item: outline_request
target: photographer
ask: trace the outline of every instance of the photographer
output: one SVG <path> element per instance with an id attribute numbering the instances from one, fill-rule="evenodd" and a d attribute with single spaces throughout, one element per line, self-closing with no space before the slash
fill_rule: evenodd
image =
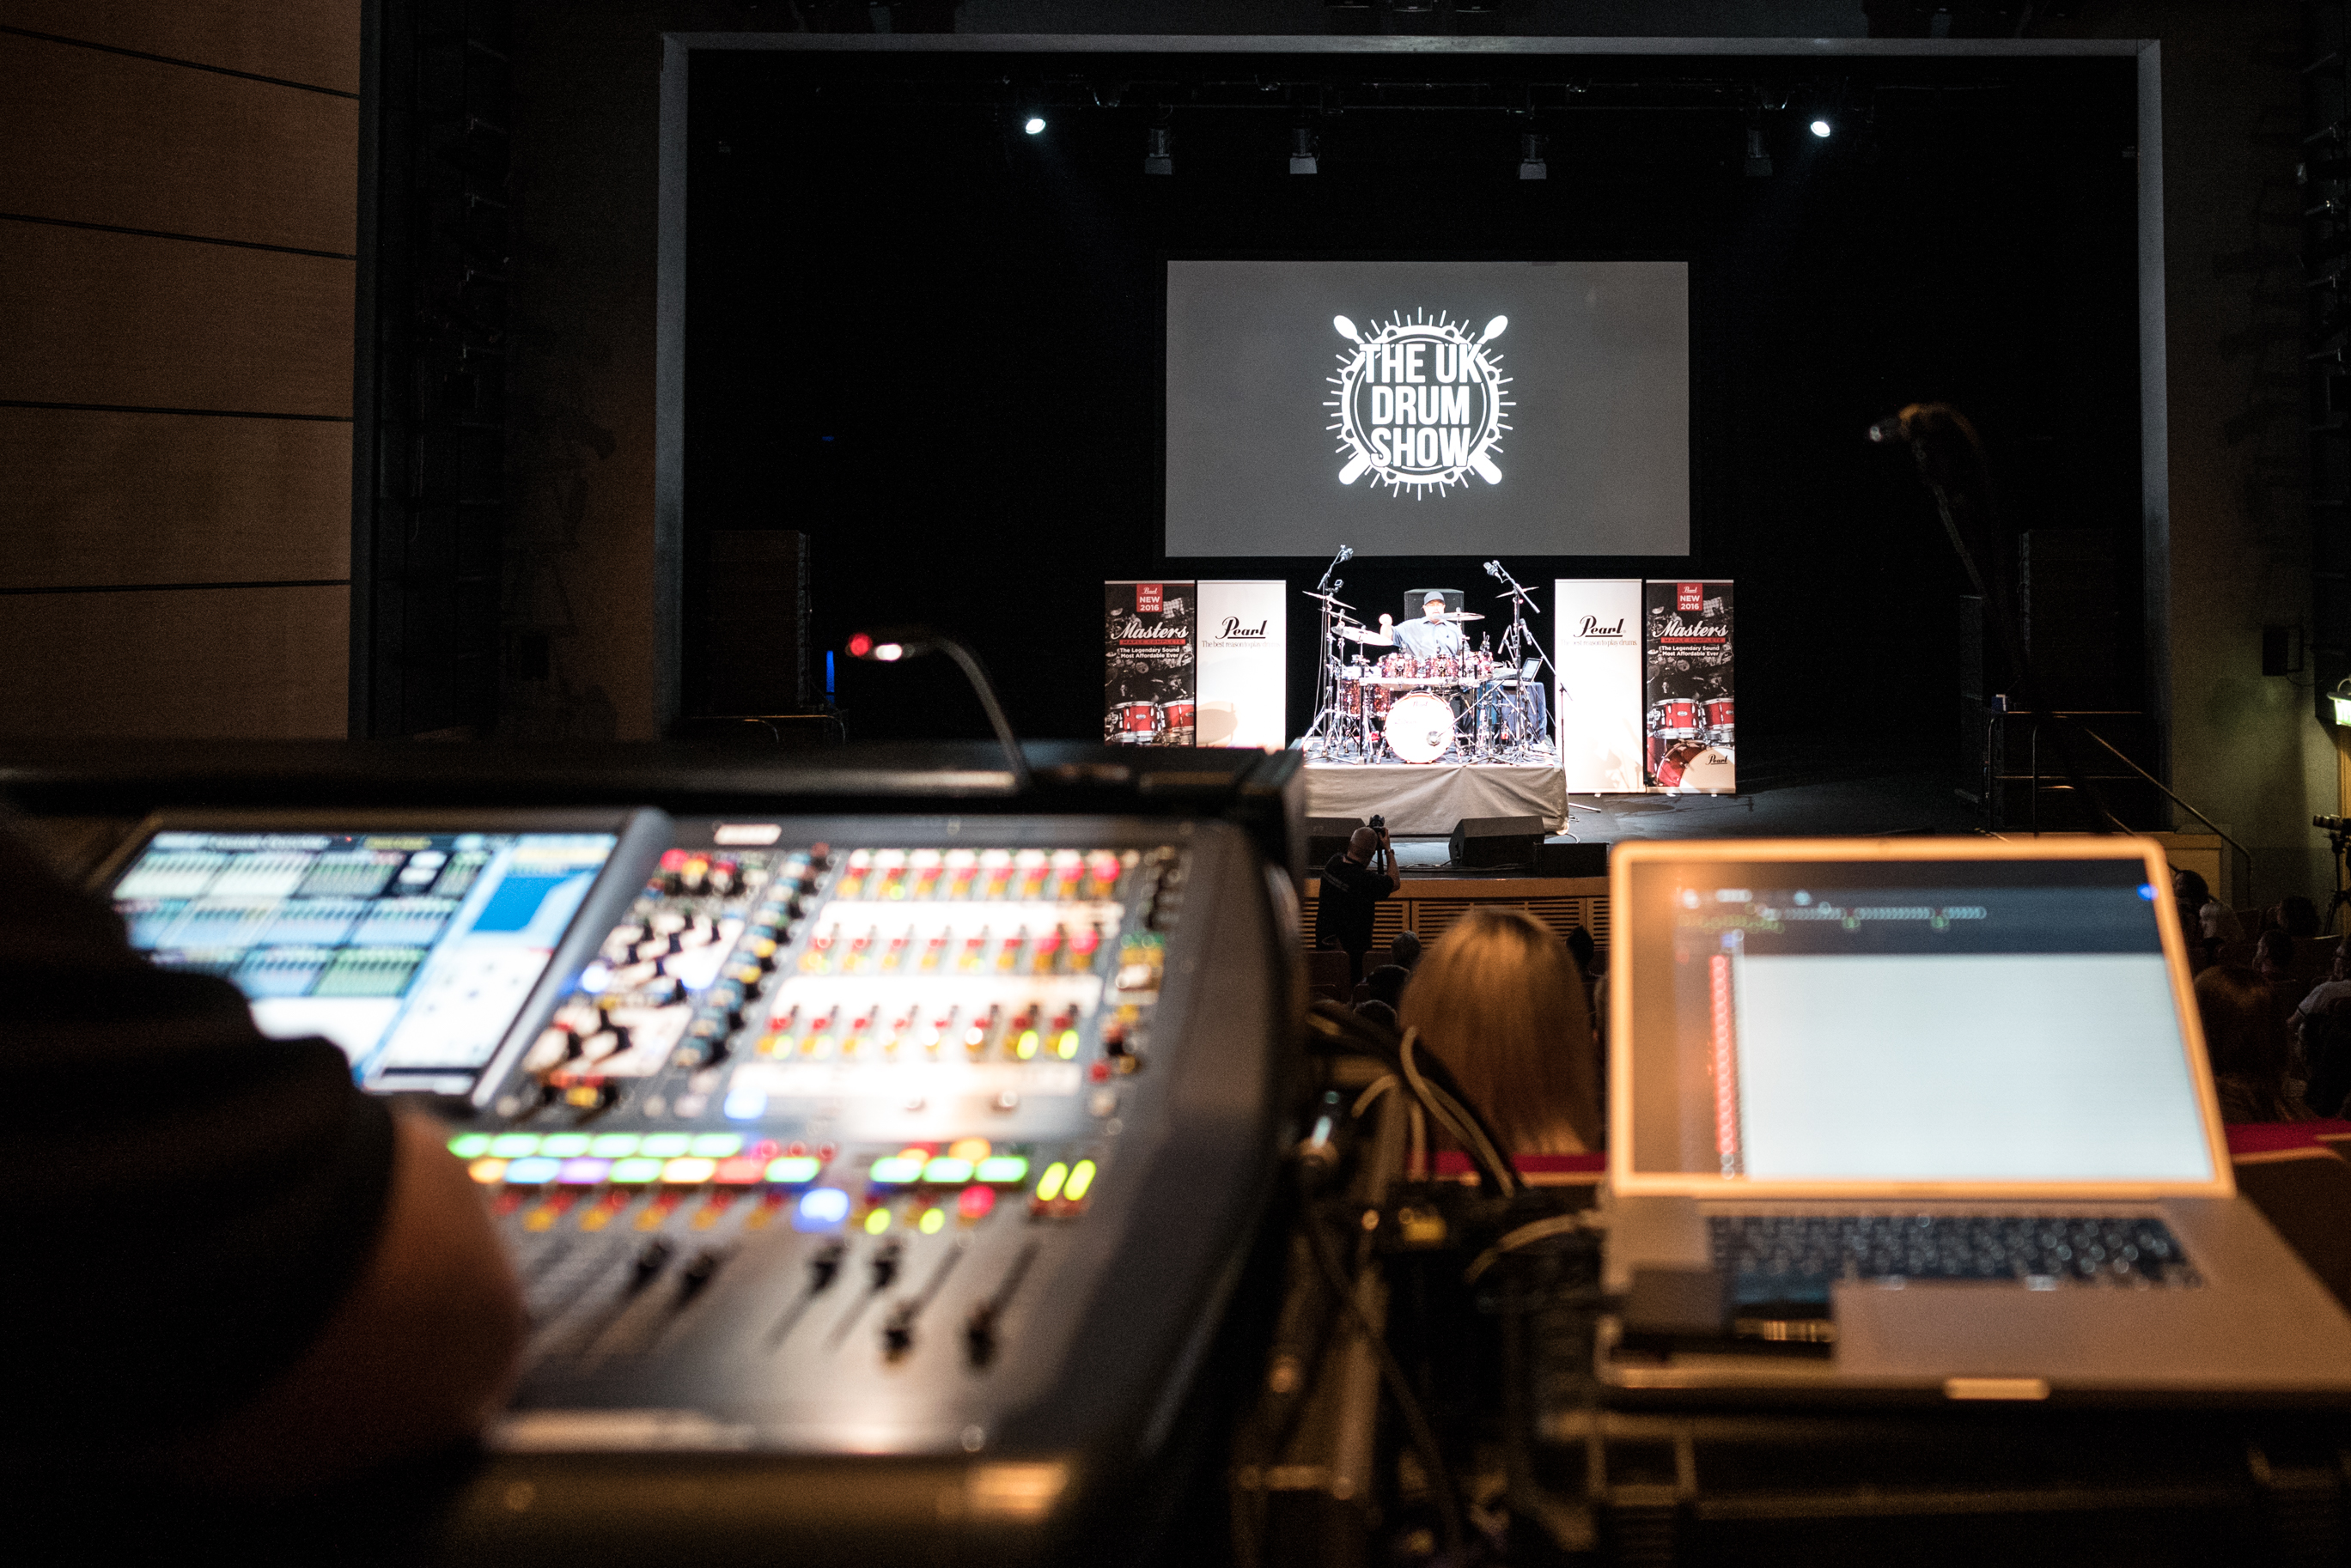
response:
<path id="1" fill-rule="evenodd" d="M 1322 867 L 1316 925 L 1317 948 L 1339 947 L 1349 954 L 1351 983 L 1363 980 L 1364 957 L 1371 946 L 1375 905 L 1401 886 L 1393 866 L 1393 852 L 1383 816 L 1374 815 L 1368 827 L 1355 829 L 1344 852 L 1331 857 Z"/>

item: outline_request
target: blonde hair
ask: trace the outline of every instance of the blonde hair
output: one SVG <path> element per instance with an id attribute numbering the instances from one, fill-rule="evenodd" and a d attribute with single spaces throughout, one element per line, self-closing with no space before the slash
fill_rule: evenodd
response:
<path id="1" fill-rule="evenodd" d="M 1405 992 L 1400 1019 L 1448 1069 L 1507 1150 L 1522 1153 L 1580 1153 L 1600 1148 L 1602 1135 L 1598 1061 L 1586 994 L 1573 961 L 1557 935 L 1519 909 L 1474 908 L 1430 946 Z"/>

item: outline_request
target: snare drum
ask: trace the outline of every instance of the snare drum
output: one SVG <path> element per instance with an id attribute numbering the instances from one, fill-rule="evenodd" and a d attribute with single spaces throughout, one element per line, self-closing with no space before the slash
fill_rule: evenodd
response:
<path id="1" fill-rule="evenodd" d="M 1441 697 L 1426 691 L 1412 691 L 1398 697 L 1388 714 L 1382 731 L 1389 747 L 1402 762 L 1429 764 L 1439 760 L 1454 744 L 1455 722 L 1451 705 Z"/>
<path id="2" fill-rule="evenodd" d="M 1152 743 L 1165 724 L 1164 711 L 1158 704 L 1149 701 L 1130 701 L 1117 705 L 1115 710 L 1119 726 L 1118 740 L 1123 743 L 1144 744 Z"/>
<path id="3" fill-rule="evenodd" d="M 1167 703 L 1164 709 L 1164 744 L 1188 746 L 1194 743 L 1196 722 L 1196 703 L 1190 701 Z"/>
<path id="4" fill-rule="evenodd" d="M 1425 675 L 1433 680 L 1450 680 L 1456 679 L 1458 673 L 1456 658 L 1448 655 L 1435 655 L 1426 661 Z"/>

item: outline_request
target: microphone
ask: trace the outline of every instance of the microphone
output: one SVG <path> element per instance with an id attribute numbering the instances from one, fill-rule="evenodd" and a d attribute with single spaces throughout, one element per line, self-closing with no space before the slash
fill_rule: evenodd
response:
<path id="1" fill-rule="evenodd" d="M 1874 443 L 1884 443 L 1904 438 L 1908 434 L 1907 410 L 1885 417 L 1868 426 L 1866 431 L 1867 439 Z"/>
<path id="2" fill-rule="evenodd" d="M 1351 559 L 1354 553 L 1351 545 L 1342 544 L 1339 550 L 1338 559 L 1342 562 Z"/>
<path id="3" fill-rule="evenodd" d="M 1493 576 L 1499 580 L 1500 574 L 1499 568 L 1499 560 L 1491 560 L 1485 564 L 1484 569 L 1489 576 Z"/>

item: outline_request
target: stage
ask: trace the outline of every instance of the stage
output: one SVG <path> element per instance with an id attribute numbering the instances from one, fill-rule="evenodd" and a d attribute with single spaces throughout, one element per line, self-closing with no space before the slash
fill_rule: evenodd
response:
<path id="1" fill-rule="evenodd" d="M 1396 836 L 1446 836 L 1464 817 L 1536 815 L 1552 831 L 1558 831 L 1569 813 L 1563 774 L 1557 763 L 1364 764 L 1309 763 L 1302 770 L 1308 815 L 1368 819 L 1374 814 L 1384 815 L 1390 833 Z"/>

